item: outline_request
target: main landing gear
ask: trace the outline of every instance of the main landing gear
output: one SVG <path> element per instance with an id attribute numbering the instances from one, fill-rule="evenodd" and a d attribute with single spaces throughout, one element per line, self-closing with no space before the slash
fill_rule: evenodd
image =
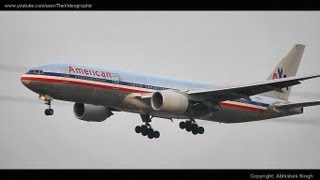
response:
<path id="1" fill-rule="evenodd" d="M 155 138 L 159 138 L 160 136 L 160 135 L 159 131 L 153 129 L 149 123 L 150 123 L 152 118 L 151 119 L 150 115 L 141 115 L 143 114 L 140 115 L 143 122 L 145 122 L 145 125 L 137 126 L 136 125 L 135 131 L 136 133 L 140 133 L 144 136 L 148 136 L 149 139 Z"/>
<path id="2" fill-rule="evenodd" d="M 204 128 L 200 126 L 197 124 L 196 123 L 194 119 L 190 119 L 190 121 L 181 122 L 179 123 L 179 127 L 182 129 L 186 129 L 186 131 L 190 132 L 191 130 L 194 135 L 200 134 L 203 134 L 204 132 Z"/>
<path id="3" fill-rule="evenodd" d="M 39 98 L 42 100 L 44 100 L 46 105 L 48 105 L 48 106 L 47 110 L 46 108 L 44 112 L 46 116 L 50 116 L 54 114 L 54 111 L 51 107 L 51 102 L 53 99 L 53 98 L 47 95 L 39 95 Z"/>

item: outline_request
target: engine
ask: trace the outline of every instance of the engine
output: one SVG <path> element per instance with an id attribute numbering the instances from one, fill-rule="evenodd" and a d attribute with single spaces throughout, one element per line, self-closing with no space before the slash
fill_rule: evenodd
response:
<path id="1" fill-rule="evenodd" d="M 188 108 L 189 102 L 186 96 L 173 91 L 163 90 L 165 91 L 160 91 L 153 93 L 153 94 L 151 98 L 151 105 L 154 111 L 159 111 L 174 113 L 179 114 L 186 112 L 187 108 Z"/>
<path id="2" fill-rule="evenodd" d="M 112 113 L 110 109 L 104 106 L 99 106 L 87 104 L 79 103 L 75 103 L 73 109 L 75 115 L 78 119 L 86 121 L 97 122 L 101 122 L 103 121 L 112 115 Z"/>

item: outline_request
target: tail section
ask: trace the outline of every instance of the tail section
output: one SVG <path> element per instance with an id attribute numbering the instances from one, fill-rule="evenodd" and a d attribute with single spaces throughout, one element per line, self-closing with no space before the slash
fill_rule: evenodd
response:
<path id="1" fill-rule="evenodd" d="M 290 51 L 280 62 L 269 76 L 267 79 L 268 80 L 283 78 L 296 76 L 299 65 L 304 51 L 305 45 L 297 44 L 296 44 Z M 285 88 L 284 87 L 283 92 L 280 92 L 272 91 L 262 94 L 270 97 L 274 97 L 286 100 L 288 100 L 291 91 L 291 87 L 287 87 L 289 88 Z"/>

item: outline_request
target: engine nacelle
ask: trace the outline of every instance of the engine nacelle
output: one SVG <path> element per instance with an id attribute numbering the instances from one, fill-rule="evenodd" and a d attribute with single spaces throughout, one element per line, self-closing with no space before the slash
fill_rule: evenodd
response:
<path id="1" fill-rule="evenodd" d="M 159 111 L 174 113 L 179 114 L 186 112 L 187 108 L 188 108 L 189 102 L 186 96 L 173 91 L 166 90 L 162 91 L 154 92 L 151 98 L 151 105 L 154 111 Z"/>
<path id="2" fill-rule="evenodd" d="M 101 122 L 105 120 L 112 115 L 112 113 L 110 109 L 104 106 L 99 106 L 87 104 L 79 103 L 75 103 L 73 109 L 75 115 L 78 119 L 86 121 L 97 122 Z"/>

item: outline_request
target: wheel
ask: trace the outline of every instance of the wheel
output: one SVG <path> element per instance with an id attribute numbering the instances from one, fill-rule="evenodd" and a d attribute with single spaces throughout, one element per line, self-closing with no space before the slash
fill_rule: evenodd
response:
<path id="1" fill-rule="evenodd" d="M 45 109 L 45 110 L 44 112 L 47 117 L 49 114 L 49 109 Z"/>
<path id="2" fill-rule="evenodd" d="M 199 134 L 198 133 L 198 128 L 194 128 L 196 129 L 192 129 L 192 133 L 195 135 Z"/>
<path id="3" fill-rule="evenodd" d="M 199 134 L 203 134 L 204 132 L 204 128 L 203 127 L 199 127 L 198 130 Z"/>
<path id="4" fill-rule="evenodd" d="M 145 136 L 148 134 L 146 130 L 142 130 L 141 133 L 144 137 Z"/>
<path id="5" fill-rule="evenodd" d="M 53 109 L 45 109 L 45 115 L 48 116 L 53 115 L 54 112 Z"/>
<path id="6" fill-rule="evenodd" d="M 51 115 L 50 109 L 45 109 L 45 115 L 47 116 Z"/>
<path id="7" fill-rule="evenodd" d="M 136 126 L 135 129 L 136 134 L 137 133 L 141 133 L 142 128 L 140 127 L 142 126 Z"/>
<path id="8" fill-rule="evenodd" d="M 160 136 L 160 135 L 159 131 L 155 131 L 154 130 L 153 135 L 155 138 L 159 138 Z"/>
<path id="9" fill-rule="evenodd" d="M 49 115 L 53 115 L 54 112 L 53 109 L 49 109 Z"/>
<path id="10" fill-rule="evenodd" d="M 148 129 L 146 125 L 141 125 L 141 132 L 144 131 L 146 131 Z"/>
<path id="11" fill-rule="evenodd" d="M 147 130 L 148 130 L 147 126 L 143 125 L 141 127 L 141 132 L 143 136 L 145 136 L 149 133 L 148 132 Z"/>
<path id="12" fill-rule="evenodd" d="M 153 134 L 153 132 L 154 132 L 152 128 L 148 128 L 147 131 L 148 136 L 149 134 Z"/>
<path id="13" fill-rule="evenodd" d="M 185 127 L 191 126 L 191 121 L 185 121 Z"/>
<path id="14" fill-rule="evenodd" d="M 148 138 L 150 139 L 154 138 L 154 136 L 153 131 L 152 133 L 148 133 Z"/>
<path id="15" fill-rule="evenodd" d="M 198 125 L 196 124 L 192 124 L 191 127 L 192 130 L 197 130 L 198 129 Z"/>
<path id="16" fill-rule="evenodd" d="M 182 129 L 184 129 L 186 126 L 186 122 L 183 122 L 183 121 L 179 123 L 179 127 Z"/>
<path id="17" fill-rule="evenodd" d="M 192 129 L 192 125 L 190 121 L 186 121 L 185 125 L 186 131 L 190 132 Z"/>
<path id="18" fill-rule="evenodd" d="M 198 133 L 198 125 L 196 124 L 192 124 L 191 126 L 191 130 L 194 135 L 197 135 Z"/>

